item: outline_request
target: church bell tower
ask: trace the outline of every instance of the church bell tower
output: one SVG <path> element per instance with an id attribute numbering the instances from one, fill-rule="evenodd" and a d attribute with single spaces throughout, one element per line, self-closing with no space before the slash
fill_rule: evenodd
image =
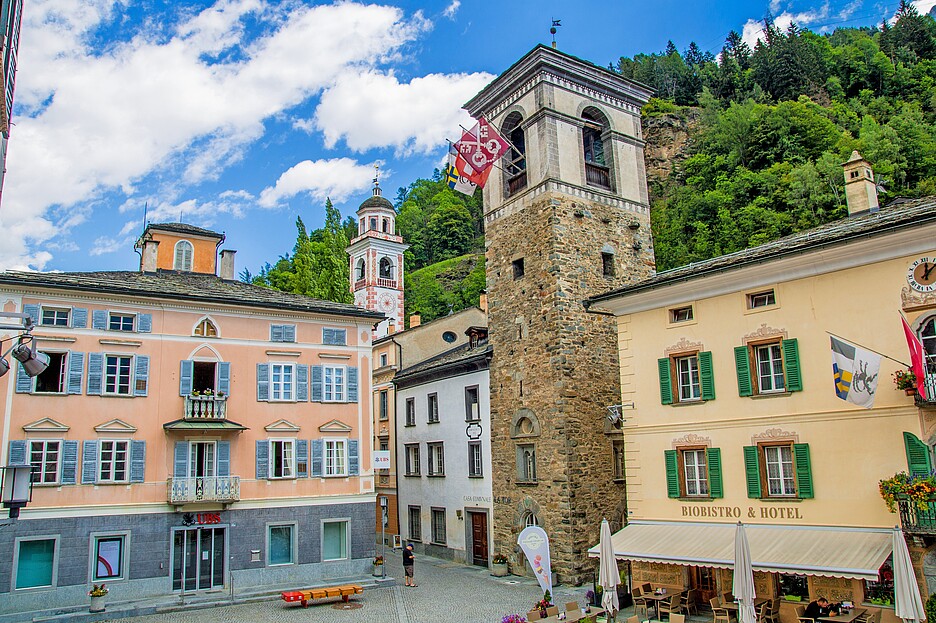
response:
<path id="1" fill-rule="evenodd" d="M 546 46 L 538 46 L 508 69 L 464 106 L 473 117 L 487 119 L 513 145 L 484 187 L 487 292 L 489 304 L 489 338 L 495 349 L 490 369 L 495 550 L 510 552 L 511 571 L 523 574 L 526 565 L 516 545 L 518 533 L 527 525 L 541 525 L 550 537 L 553 568 L 562 583 L 590 582 L 594 567 L 585 552 L 598 541 L 602 517 L 621 527 L 626 509 L 623 475 L 614 476 L 613 461 L 622 434 L 608 423 L 606 407 L 620 402 L 620 373 L 618 363 L 615 319 L 585 311 L 581 301 L 651 275 L 654 269 L 640 112 L 652 92 L 612 72 Z"/>

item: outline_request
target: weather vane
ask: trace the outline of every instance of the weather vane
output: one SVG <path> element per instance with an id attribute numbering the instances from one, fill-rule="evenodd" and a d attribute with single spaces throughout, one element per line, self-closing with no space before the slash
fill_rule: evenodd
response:
<path id="1" fill-rule="evenodd" d="M 552 37 L 552 46 L 555 50 L 557 46 L 555 36 L 557 32 L 557 28 L 561 26 L 561 20 L 557 19 L 553 19 L 552 24 L 550 30 Z"/>
<path id="2" fill-rule="evenodd" d="M 373 179 L 374 189 L 374 193 L 375 195 L 379 194 L 379 162 L 374 162 L 375 175 Z"/>

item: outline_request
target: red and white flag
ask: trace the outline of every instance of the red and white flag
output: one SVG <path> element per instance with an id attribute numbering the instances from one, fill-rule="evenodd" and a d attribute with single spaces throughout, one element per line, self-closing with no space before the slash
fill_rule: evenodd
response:
<path id="1" fill-rule="evenodd" d="M 922 343 L 919 338 L 913 331 L 901 313 L 901 318 L 910 353 L 911 363 L 911 369 L 915 376 L 917 384 L 917 390 L 920 397 L 924 400 L 928 399 L 926 394 L 925 379 L 924 351 Z"/>
<path id="2" fill-rule="evenodd" d="M 473 171 L 479 174 L 486 172 L 496 161 L 506 153 L 509 143 L 482 117 L 471 130 L 464 132 L 461 139 L 456 145 L 459 156 L 463 158 Z"/>

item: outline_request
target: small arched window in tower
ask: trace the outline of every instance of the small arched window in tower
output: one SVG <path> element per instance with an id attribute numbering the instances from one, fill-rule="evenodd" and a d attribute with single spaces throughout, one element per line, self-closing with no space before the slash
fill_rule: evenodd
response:
<path id="1" fill-rule="evenodd" d="M 512 112 L 505 119 L 501 127 L 502 135 L 508 138 L 511 144 L 504 160 L 505 192 L 507 198 L 527 186 L 527 176 L 525 154 L 525 138 L 523 129 L 521 125 L 522 118 L 519 112 Z"/>
<path id="2" fill-rule="evenodd" d="M 173 268 L 176 270 L 185 271 L 191 271 L 193 262 L 193 246 L 188 240 L 181 240 L 176 243 L 175 247 Z"/>
<path id="3" fill-rule="evenodd" d="M 359 232 L 357 233 L 361 234 L 365 233 L 366 229 L 365 228 L 365 220 L 366 219 L 362 218 L 359 221 Z"/>
<path id="4" fill-rule="evenodd" d="M 205 337 L 217 337 L 218 333 L 217 329 L 213 322 L 209 319 L 205 318 L 198 323 L 195 328 L 193 335 Z"/>
<path id="5" fill-rule="evenodd" d="M 385 233 L 391 233 L 389 229 L 389 219 L 385 218 L 383 219 L 382 220 L 382 232 Z"/>
<path id="6" fill-rule="evenodd" d="M 584 122 L 582 131 L 586 184 L 611 190 L 610 165 L 602 136 L 609 128 L 607 119 L 600 111 L 593 107 L 587 107 L 582 114 Z"/>
<path id="7" fill-rule="evenodd" d="M 357 261 L 355 269 L 355 281 L 363 281 L 366 277 L 366 268 L 365 259 L 362 257 Z"/>
<path id="8" fill-rule="evenodd" d="M 378 221 L 377 217 L 371 217 L 369 220 L 369 225 L 370 225 L 369 229 L 373 231 L 377 231 L 378 229 Z"/>
<path id="9" fill-rule="evenodd" d="M 602 272 L 602 276 L 607 278 L 614 277 L 615 274 L 614 251 L 610 244 L 605 244 L 601 250 Z"/>
<path id="10" fill-rule="evenodd" d="M 392 261 L 386 257 L 382 257 L 379 263 L 379 278 L 383 279 L 392 280 L 394 279 L 394 269 Z"/>

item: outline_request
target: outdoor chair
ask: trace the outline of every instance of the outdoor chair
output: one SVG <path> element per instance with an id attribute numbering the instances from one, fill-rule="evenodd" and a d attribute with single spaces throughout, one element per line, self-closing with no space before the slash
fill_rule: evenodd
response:
<path id="1" fill-rule="evenodd" d="M 659 613 L 661 617 L 664 614 L 670 615 L 676 613 L 680 613 L 683 611 L 682 600 L 682 595 L 676 594 L 670 599 L 669 603 L 660 603 L 659 608 Z M 671 615 L 669 619 L 672 620 Z"/>
<path id="2" fill-rule="evenodd" d="M 640 621 L 646 621 L 650 619 L 648 606 L 645 601 L 641 601 L 638 603 L 635 599 L 635 616 L 639 617 Z"/>
<path id="3" fill-rule="evenodd" d="M 559 610 L 557 606 L 551 606 L 546 609 L 546 616 L 548 617 L 552 616 L 556 616 L 559 614 Z"/>
<path id="4" fill-rule="evenodd" d="M 805 617 L 805 606 L 801 605 L 795 606 L 795 613 L 799 622 L 800 623 L 815 623 L 815 620 L 811 618 Z"/>
<path id="5" fill-rule="evenodd" d="M 797 605 L 794 609 L 795 614 L 797 618 L 802 617 L 804 616 L 805 612 L 805 606 L 801 605 Z"/>
<path id="6" fill-rule="evenodd" d="M 647 593 L 652 593 L 653 589 L 651 583 L 647 582 L 648 583 L 643 583 L 641 586 L 642 591 L 646 592 Z"/>
<path id="7" fill-rule="evenodd" d="M 869 623 L 881 623 L 882 615 L 882 610 L 878 609 L 869 615 L 869 620 L 868 618 Z"/>
<path id="8" fill-rule="evenodd" d="M 717 597 L 710 600 L 710 604 L 713 615 L 713 623 L 732 623 L 733 617 L 729 610 L 722 607 Z"/>
<path id="9" fill-rule="evenodd" d="M 731 592 L 725 592 L 722 597 L 723 599 L 723 604 L 731 603 L 735 601 L 735 599 Z"/>
<path id="10" fill-rule="evenodd" d="M 688 590 L 684 606 L 686 614 L 698 614 L 699 591 L 696 589 Z"/>
<path id="11" fill-rule="evenodd" d="M 580 611 L 581 609 L 578 602 L 567 602 L 565 605 L 565 611 L 568 613 L 574 611 Z"/>
<path id="12" fill-rule="evenodd" d="M 626 623 L 639 623 L 639 617 L 635 615 L 630 617 L 626 618 Z"/>
<path id="13" fill-rule="evenodd" d="M 768 602 L 769 606 L 767 611 L 764 623 L 780 623 L 780 605 L 781 601 L 778 597 Z"/>
<path id="14" fill-rule="evenodd" d="M 541 620 L 541 615 L 539 611 L 535 609 L 528 612 L 526 616 L 527 621 L 531 622 Z"/>
<path id="15" fill-rule="evenodd" d="M 770 612 L 770 602 L 768 601 L 761 605 L 757 614 L 757 623 L 766 623 Z"/>
<path id="16" fill-rule="evenodd" d="M 640 586 L 635 586 L 633 589 L 632 594 L 635 599 L 640 597 L 644 594 Z"/>
<path id="17" fill-rule="evenodd" d="M 669 619 L 670 623 L 685 623 L 686 619 L 685 615 L 681 614 L 677 614 L 673 613 L 674 614 L 670 614 Z"/>

